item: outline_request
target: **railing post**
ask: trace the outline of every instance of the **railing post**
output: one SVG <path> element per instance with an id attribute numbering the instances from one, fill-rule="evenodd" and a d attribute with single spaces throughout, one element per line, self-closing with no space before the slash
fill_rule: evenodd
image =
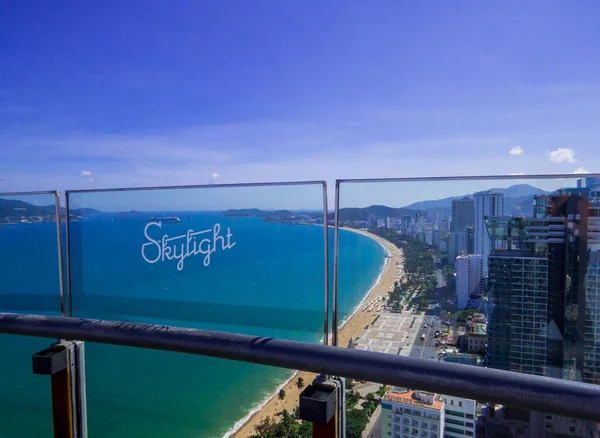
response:
<path id="1" fill-rule="evenodd" d="M 343 379 L 328 379 L 324 376 L 319 376 L 300 394 L 299 409 L 299 413 L 302 420 L 312 422 L 312 438 L 343 438 L 345 429 L 344 420 L 344 408 L 345 404 L 344 383 Z"/>
<path id="2" fill-rule="evenodd" d="M 44 350 L 33 355 L 32 360 L 33 374 L 50 375 L 51 379 L 51 392 L 54 438 L 87 438 L 85 391 L 84 356 L 83 342 L 61 341 Z"/>

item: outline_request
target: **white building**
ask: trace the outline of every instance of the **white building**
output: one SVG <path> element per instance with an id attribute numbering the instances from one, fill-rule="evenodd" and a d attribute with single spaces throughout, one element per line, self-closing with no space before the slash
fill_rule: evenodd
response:
<path id="1" fill-rule="evenodd" d="M 484 259 L 482 255 L 463 254 L 456 257 L 456 283 L 457 305 L 458 309 L 465 309 L 469 301 L 470 295 L 478 296 L 482 295 L 484 288 Z"/>
<path id="2" fill-rule="evenodd" d="M 402 392 L 390 389 L 384 396 L 382 401 L 381 436 L 395 438 L 443 438 L 444 420 L 444 403 L 437 394 L 415 390 L 409 390 Z"/>
<path id="3" fill-rule="evenodd" d="M 444 403 L 444 412 L 445 416 L 443 438 L 475 437 L 476 419 L 476 401 L 474 400 L 460 398 L 446 395 L 442 395 L 442 399 Z"/>
<path id="4" fill-rule="evenodd" d="M 490 239 L 486 225 L 486 218 L 496 216 L 504 216 L 504 199 L 503 194 L 497 192 L 487 191 L 479 192 L 474 194 L 475 210 L 474 233 L 474 249 L 473 253 L 482 255 L 484 259 L 484 276 L 488 276 L 488 256 L 490 252 Z"/>
<path id="5" fill-rule="evenodd" d="M 433 245 L 433 230 L 429 230 L 425 231 L 425 243 L 429 245 Z"/>

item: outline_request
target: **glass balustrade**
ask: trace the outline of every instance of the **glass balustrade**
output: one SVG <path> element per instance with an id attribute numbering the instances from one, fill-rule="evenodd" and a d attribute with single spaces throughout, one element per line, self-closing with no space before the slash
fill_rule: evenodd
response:
<path id="1" fill-rule="evenodd" d="M 0 312 L 8 312 L 50 315 L 61 315 L 61 289 L 58 240 L 57 197 L 55 192 L 40 193 L 0 194 Z M 28 337 L 1 335 L 2 351 L 0 365 L 0 437 L 29 437 L 50 436 L 52 432 L 52 416 L 48 377 L 32 374 L 31 355 L 50 346 L 51 340 Z"/>
<path id="2" fill-rule="evenodd" d="M 325 185 L 318 182 L 277 185 L 214 186 L 134 190 L 68 192 L 69 234 L 70 301 L 72 316 L 163 324 L 254 335 L 262 342 L 271 337 L 319 343 L 325 337 L 327 231 L 323 226 L 325 218 Z M 130 437 L 154 435 L 210 437 L 222 436 L 289 377 L 290 371 L 234 362 L 155 351 L 91 344 L 87 348 L 88 433 L 93 437 L 113 436 Z M 293 399 L 297 401 L 299 391 L 296 378 L 285 387 L 287 400 L 274 402 L 278 412 Z M 301 374 L 307 385 L 315 376 Z"/>
<path id="3" fill-rule="evenodd" d="M 178 326 L 254 335 L 258 344 L 277 338 L 317 343 L 330 339 L 340 347 L 457 364 L 459 368 L 480 367 L 600 384 L 600 290 L 600 177 L 562 175 L 550 177 L 403 179 L 338 182 L 336 214 L 328 212 L 324 182 L 82 191 L 67 192 L 64 226 L 57 220 L 58 204 L 54 193 L 0 195 L 0 270 L 0 311 L 81 317 Z M 90 436 L 222 436 L 232 433 L 251 410 L 276 394 L 235 436 L 251 436 L 267 417 L 308 429 L 310 425 L 288 416 L 297 405 L 300 392 L 316 375 L 304 372 L 290 379 L 291 371 L 253 364 L 151 350 L 86 343 L 88 430 Z M 506 434 L 539 433 L 554 436 L 598 433 L 597 423 L 537 412 L 413 388 L 346 379 L 344 392 L 347 430 L 368 432 L 374 436 L 474 436 L 481 431 Z M 50 436 L 52 422 L 47 379 L 31 374 L 31 354 L 47 347 L 51 341 L 3 335 L 8 357 L 1 363 L 0 436 Z M 61 294 L 61 231 L 65 234 L 66 295 Z M 336 217 L 336 231 L 323 225 Z"/>
<path id="4" fill-rule="evenodd" d="M 346 246 L 349 239 L 359 237 L 378 249 L 351 269 L 338 266 L 339 308 L 352 305 L 355 313 L 340 326 L 338 345 L 345 347 L 428 360 L 441 361 L 600 384 L 600 340 L 596 327 L 600 327 L 600 289 L 596 288 L 600 262 L 600 179 L 595 175 L 564 175 L 550 177 L 393 179 L 338 181 L 337 238 L 340 261 L 353 249 Z M 499 427 L 499 418 L 508 419 L 513 429 L 528 430 L 536 436 L 562 436 L 575 430 L 587 436 L 600 429 L 599 424 L 476 401 L 427 392 L 420 388 L 400 388 L 367 382 L 353 381 L 347 385 L 347 418 L 365 423 L 383 400 L 381 436 L 388 436 L 405 418 L 418 419 L 430 431 L 438 429 L 449 436 L 475 436 L 475 419 L 479 418 L 482 431 Z M 345 303 L 342 297 L 345 284 L 364 282 L 361 304 Z M 402 418 L 392 414 L 395 407 L 403 411 Z"/>

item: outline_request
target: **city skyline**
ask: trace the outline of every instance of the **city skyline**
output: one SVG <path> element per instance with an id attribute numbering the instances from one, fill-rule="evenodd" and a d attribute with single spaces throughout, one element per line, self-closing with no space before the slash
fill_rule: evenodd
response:
<path id="1" fill-rule="evenodd" d="M 230 209 L 255 208 L 269 210 L 316 211 L 323 209 L 322 186 L 318 181 L 313 183 L 290 184 L 208 185 L 200 187 L 160 188 L 89 191 L 71 193 L 71 208 L 93 208 L 103 211 L 220 211 Z M 477 177 L 470 177 L 445 180 L 395 181 L 384 181 L 364 182 L 356 181 L 340 183 L 340 208 L 365 208 L 377 205 L 382 205 L 393 208 L 408 208 L 422 211 L 421 204 L 435 202 L 447 201 L 449 207 L 454 202 L 445 198 L 455 198 L 459 200 L 466 196 L 472 200 L 475 193 L 493 189 L 520 188 L 524 185 L 532 189 L 539 189 L 550 193 L 562 189 L 576 187 L 579 180 L 587 178 L 600 178 L 600 174 L 587 174 L 576 177 L 569 175 L 547 176 L 541 180 L 539 176 L 527 177 L 511 177 L 503 179 L 481 179 Z M 0 198 L 23 200 L 34 205 L 46 205 L 53 195 L 23 195 L 11 196 L 8 192 Z M 427 199 L 416 198 L 412 190 L 398 189 L 416 186 L 426 187 Z M 328 191 L 328 213 L 334 213 L 334 203 Z M 432 196 L 432 186 L 439 197 Z M 59 198 L 64 207 L 64 195 Z"/>

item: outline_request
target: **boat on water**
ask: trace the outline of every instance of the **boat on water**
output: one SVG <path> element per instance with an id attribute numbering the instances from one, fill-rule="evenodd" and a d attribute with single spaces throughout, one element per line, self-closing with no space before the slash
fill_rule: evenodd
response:
<path id="1" fill-rule="evenodd" d="M 169 216 L 167 217 L 152 217 L 148 220 L 154 222 L 171 223 L 177 223 L 181 222 L 181 218 L 174 216 Z"/>

